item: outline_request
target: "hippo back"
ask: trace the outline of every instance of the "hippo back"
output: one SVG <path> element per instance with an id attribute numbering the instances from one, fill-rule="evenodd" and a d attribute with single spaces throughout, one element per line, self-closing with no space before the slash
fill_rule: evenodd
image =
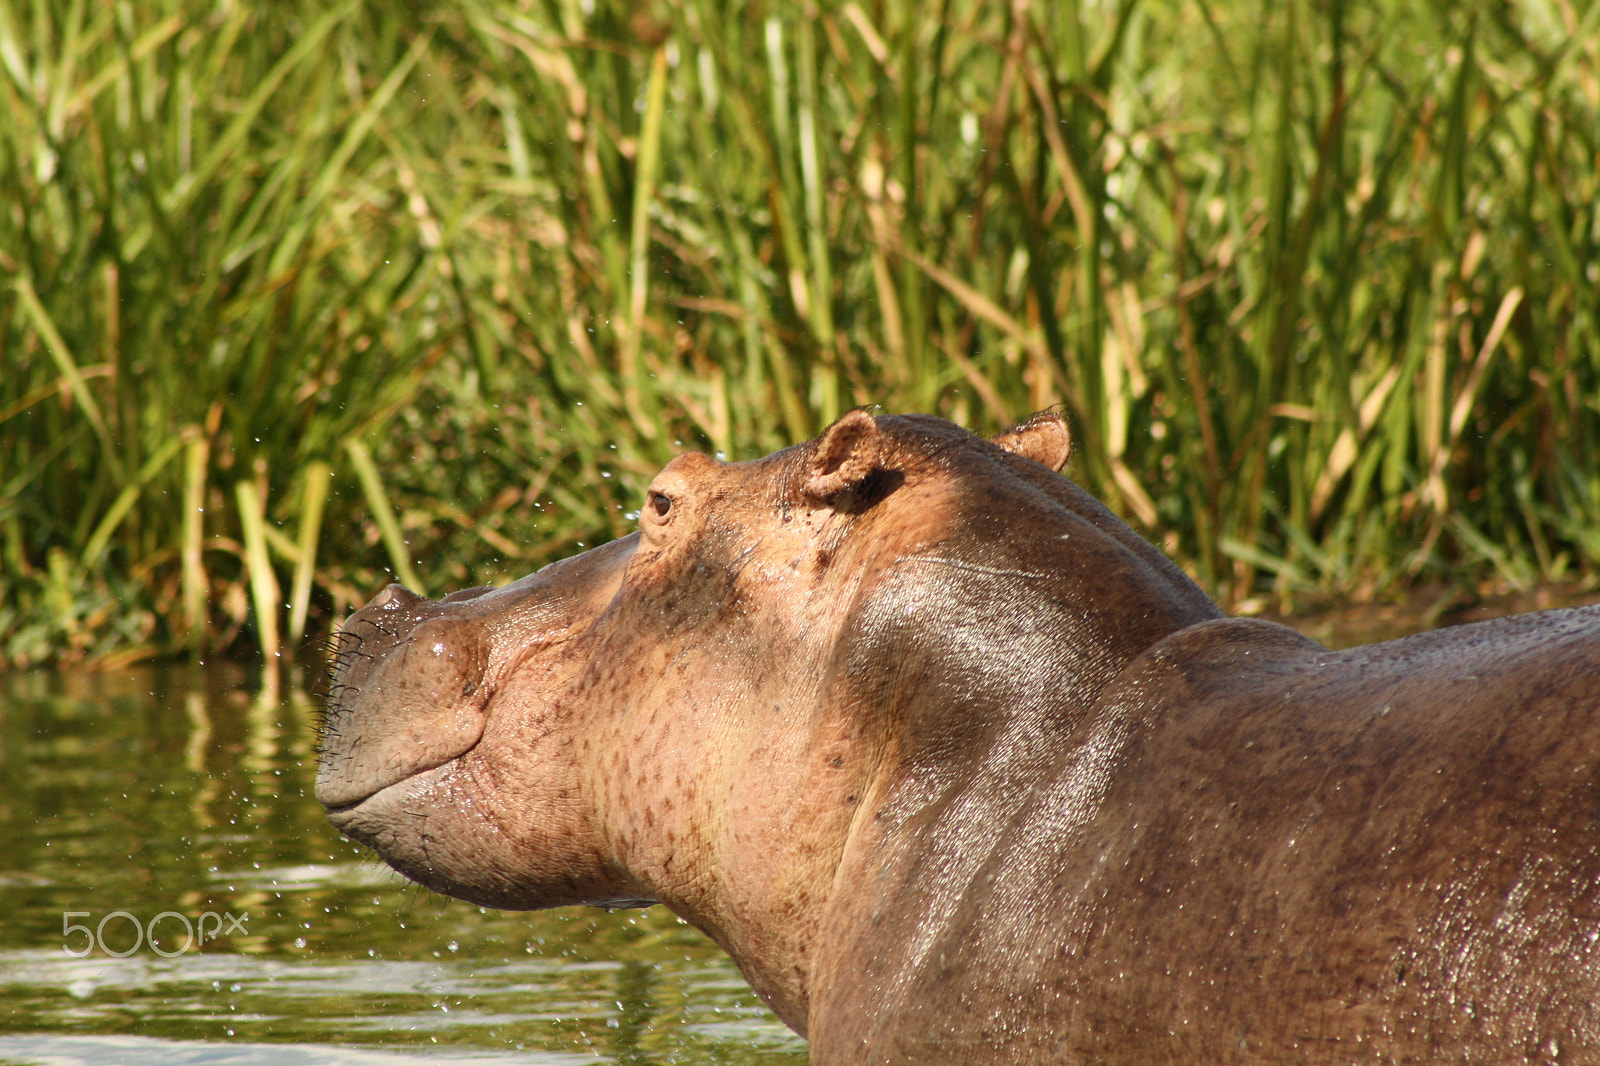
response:
<path id="1" fill-rule="evenodd" d="M 850 953 L 865 961 L 827 997 L 841 1015 L 855 1002 L 879 1005 L 838 1031 L 871 1033 L 866 1046 L 899 1049 L 882 1061 L 915 1061 L 914 1048 L 955 1061 L 1007 1062 L 1566 1061 L 1600 1039 L 1600 607 L 1485 622 L 1347 652 L 1330 652 L 1282 627 L 1242 619 L 1201 622 L 1158 643 L 1124 671 L 1056 759 L 1051 773 L 1003 815 L 991 808 L 986 845 L 940 862 L 940 821 L 894 825 L 856 876 L 894 882 L 869 929 L 912 928 L 885 948 L 867 931 Z M 844 1054 L 818 1045 L 816 1062 L 873 1061 Z"/>

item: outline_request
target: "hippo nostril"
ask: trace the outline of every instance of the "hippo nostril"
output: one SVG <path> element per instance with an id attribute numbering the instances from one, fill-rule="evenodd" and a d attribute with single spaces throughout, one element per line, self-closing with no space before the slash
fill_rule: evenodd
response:
<path id="1" fill-rule="evenodd" d="M 397 583 L 391 583 L 382 590 L 367 604 L 367 608 L 386 608 L 395 605 L 402 608 L 421 602 L 426 602 L 425 598 Z"/>

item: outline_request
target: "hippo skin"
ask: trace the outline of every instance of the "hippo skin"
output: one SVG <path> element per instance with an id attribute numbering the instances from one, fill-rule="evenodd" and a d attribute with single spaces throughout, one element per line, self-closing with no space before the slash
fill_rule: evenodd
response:
<path id="1" fill-rule="evenodd" d="M 664 904 L 718 941 L 783 1022 L 809 1038 L 813 1063 L 1600 1063 L 1600 609 L 1549 610 L 1338 652 L 1267 621 L 1228 618 L 1170 561 L 1059 472 L 1068 457 L 1065 424 L 1043 414 L 989 442 L 938 418 L 852 412 L 814 440 L 748 463 L 681 454 L 648 487 L 637 532 L 504 586 L 426 600 L 393 585 L 349 619 L 341 634 L 315 792 L 336 826 L 422 886 L 492 908 Z"/>

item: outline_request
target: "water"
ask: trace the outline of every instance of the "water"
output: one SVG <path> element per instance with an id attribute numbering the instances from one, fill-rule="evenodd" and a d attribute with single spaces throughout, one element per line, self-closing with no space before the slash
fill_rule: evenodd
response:
<path id="1" fill-rule="evenodd" d="M 409 885 L 329 827 L 312 795 L 316 707 L 302 692 L 271 699 L 252 694 L 240 673 L 173 668 L 101 674 L 0 675 L 0 1064 L 340 1066 L 426 1062 L 701 1064 L 772 1066 L 805 1062 L 804 1044 L 765 1010 L 718 948 L 661 908 L 641 911 L 494 912 L 447 900 Z"/>

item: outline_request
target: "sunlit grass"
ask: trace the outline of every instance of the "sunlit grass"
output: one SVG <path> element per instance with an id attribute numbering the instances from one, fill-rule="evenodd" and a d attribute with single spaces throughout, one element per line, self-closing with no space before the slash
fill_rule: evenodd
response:
<path id="1" fill-rule="evenodd" d="M 753 5 L 463 2 L 414 4 L 0 3 L 0 663 L 275 641 L 314 632 L 397 573 L 432 591 L 505 578 L 623 531 L 648 475 L 682 446 L 747 458 L 803 438 L 855 403 L 936 412 L 983 430 L 1063 402 L 1078 441 L 1071 472 L 1233 602 L 1331 593 L 1367 597 L 1416 579 L 1490 579 L 1511 585 L 1591 574 L 1600 555 L 1600 144 L 1600 4 L 1113 3 Z"/>

